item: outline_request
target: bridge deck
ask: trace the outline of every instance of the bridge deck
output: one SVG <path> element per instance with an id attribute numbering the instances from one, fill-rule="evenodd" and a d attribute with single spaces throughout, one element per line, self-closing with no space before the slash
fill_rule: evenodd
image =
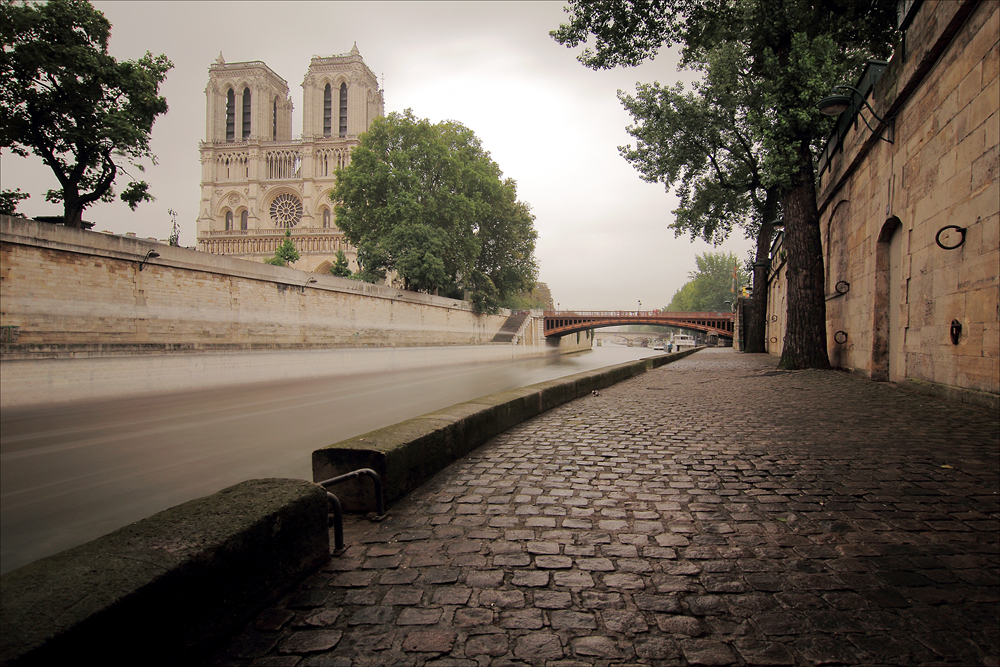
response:
<path id="1" fill-rule="evenodd" d="M 641 324 L 676 327 L 713 333 L 732 339 L 734 328 L 734 315 L 730 312 L 676 312 L 654 311 L 545 311 L 544 316 L 544 336 L 549 337 L 557 337 L 572 333 L 589 329 L 632 324 Z"/>

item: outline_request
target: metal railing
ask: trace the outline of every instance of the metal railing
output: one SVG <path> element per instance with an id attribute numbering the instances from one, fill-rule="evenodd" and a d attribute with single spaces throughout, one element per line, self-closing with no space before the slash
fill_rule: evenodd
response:
<path id="1" fill-rule="evenodd" d="M 378 473 L 371 469 L 366 468 L 357 470 L 316 483 L 325 489 L 336 484 L 363 476 L 367 476 L 373 480 L 376 505 L 376 515 L 373 520 L 378 521 L 385 517 L 385 507 L 382 483 Z M 327 489 L 327 495 L 330 506 L 334 524 L 334 531 L 335 553 L 339 554 L 345 549 L 343 525 L 343 514 L 342 505 L 337 497 Z"/>

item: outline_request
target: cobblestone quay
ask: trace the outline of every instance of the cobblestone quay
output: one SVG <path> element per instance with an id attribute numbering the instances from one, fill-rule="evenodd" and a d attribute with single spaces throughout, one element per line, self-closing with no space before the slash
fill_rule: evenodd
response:
<path id="1" fill-rule="evenodd" d="M 838 372 L 775 370 L 775 358 L 710 349 L 558 408 L 508 431 L 453 465 L 396 505 L 381 525 L 354 520 L 348 527 L 349 548 L 220 651 L 211 664 L 295 667 L 382 665 L 498 666 L 503 665 L 1000 665 L 998 562 L 998 416 L 990 411 L 914 394 Z"/>

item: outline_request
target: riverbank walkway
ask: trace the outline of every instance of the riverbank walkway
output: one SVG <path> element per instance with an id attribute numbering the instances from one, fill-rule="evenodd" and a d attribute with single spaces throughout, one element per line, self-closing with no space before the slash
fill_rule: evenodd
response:
<path id="1" fill-rule="evenodd" d="M 378 665 L 472 667 L 527 665 L 1000 665 L 1000 495 L 1000 418 L 990 410 L 931 398 L 838 372 L 778 372 L 775 357 L 709 349 L 552 410 L 510 430 L 453 465 L 396 505 L 382 524 L 355 519 L 347 525 L 348 548 L 219 651 L 209 664 L 219 666 L 302 667 Z"/>

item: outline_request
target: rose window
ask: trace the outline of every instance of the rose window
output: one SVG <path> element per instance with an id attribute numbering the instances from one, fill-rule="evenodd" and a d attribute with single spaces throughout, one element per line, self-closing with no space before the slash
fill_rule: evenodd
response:
<path id="1" fill-rule="evenodd" d="M 295 195 L 284 193 L 275 197 L 270 206 L 270 216 L 276 227 L 283 228 L 290 228 L 295 226 L 301 220 L 303 209 L 301 202 Z"/>

